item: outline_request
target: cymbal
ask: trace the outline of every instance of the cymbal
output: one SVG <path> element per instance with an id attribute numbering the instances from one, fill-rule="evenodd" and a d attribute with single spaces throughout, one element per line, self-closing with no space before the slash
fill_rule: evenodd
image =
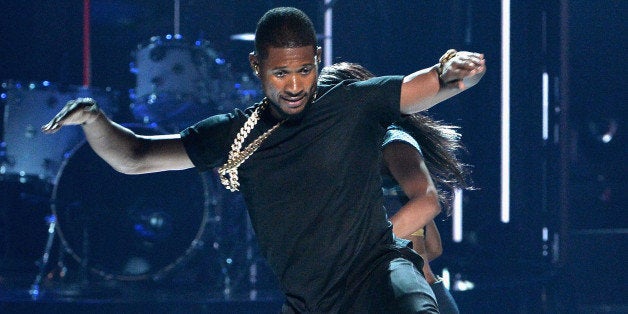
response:
<path id="1" fill-rule="evenodd" d="M 254 41 L 255 39 L 255 34 L 253 33 L 242 33 L 238 34 L 235 34 L 230 36 L 231 41 L 232 40 L 247 41 Z M 323 34 L 317 34 L 317 39 L 320 40 L 325 39 L 325 35 Z"/>
<path id="2" fill-rule="evenodd" d="M 255 37 L 255 34 L 253 33 L 243 33 L 239 34 L 235 34 L 230 36 L 231 41 L 232 40 L 247 41 L 254 41 Z"/>

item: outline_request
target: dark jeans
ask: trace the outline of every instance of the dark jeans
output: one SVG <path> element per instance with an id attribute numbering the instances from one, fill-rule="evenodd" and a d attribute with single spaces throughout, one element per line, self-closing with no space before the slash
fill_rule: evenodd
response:
<path id="1" fill-rule="evenodd" d="M 457 305 L 453 297 L 448 289 L 444 285 L 442 281 L 438 281 L 430 285 L 435 295 L 438 302 L 440 313 L 445 314 L 458 314 L 460 313 Z"/>
<path id="2" fill-rule="evenodd" d="M 418 313 L 439 313 L 435 296 L 428 283 L 412 262 L 403 258 L 396 258 L 387 263 L 380 264 L 372 271 L 368 279 L 353 293 L 346 296 L 344 304 L 339 304 L 329 311 L 320 311 L 314 313 L 331 313 L 354 314 L 371 313 L 375 314 Z M 295 313 L 299 312 L 285 303 L 282 308 L 282 313 Z"/>
<path id="3" fill-rule="evenodd" d="M 402 258 L 396 258 L 389 263 L 381 265 L 375 270 L 371 276 L 371 281 L 366 283 L 356 296 L 355 302 L 343 313 L 439 313 L 436 300 L 432 290 L 424 277 L 414 265 L 413 263 L 406 259 Z"/>

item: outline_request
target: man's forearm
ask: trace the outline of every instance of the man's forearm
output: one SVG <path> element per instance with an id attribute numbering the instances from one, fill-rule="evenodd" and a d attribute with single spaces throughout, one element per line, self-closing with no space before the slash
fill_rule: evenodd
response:
<path id="1" fill-rule="evenodd" d="M 133 170 L 137 168 L 136 155 L 138 151 L 141 151 L 142 144 L 142 140 L 135 135 L 132 131 L 110 120 L 101 111 L 93 121 L 81 125 L 85 134 L 88 143 L 97 154 L 117 171 L 128 174 L 136 172 Z"/>

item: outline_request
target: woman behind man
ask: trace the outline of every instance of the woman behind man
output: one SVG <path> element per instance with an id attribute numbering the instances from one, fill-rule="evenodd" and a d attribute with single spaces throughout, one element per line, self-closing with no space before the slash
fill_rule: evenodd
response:
<path id="1" fill-rule="evenodd" d="M 415 250 L 424 260 L 422 270 L 426 279 L 436 296 L 440 313 L 459 313 L 458 307 L 450 293 L 441 280 L 431 270 L 429 262 L 442 254 L 442 243 L 434 219 L 441 211 L 441 203 L 446 207 L 448 216 L 451 202 L 451 194 L 441 189 L 468 188 L 466 166 L 457 159 L 456 152 L 463 148 L 460 143 L 460 134 L 456 131 L 456 127 L 442 124 L 424 115 L 416 114 L 403 116 L 400 120 L 388 128 L 382 147 L 383 161 L 382 165 L 383 191 L 387 201 L 387 212 L 393 225 L 393 234 L 411 241 Z M 375 75 L 359 64 L 343 62 L 323 68 L 319 78 L 321 84 L 334 85 L 346 80 L 367 80 Z"/>

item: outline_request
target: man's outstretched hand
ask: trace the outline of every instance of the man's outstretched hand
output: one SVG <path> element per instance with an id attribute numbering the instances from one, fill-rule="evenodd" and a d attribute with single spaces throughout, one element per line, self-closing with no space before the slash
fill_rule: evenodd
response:
<path id="1" fill-rule="evenodd" d="M 101 113 L 97 103 L 93 98 L 79 98 L 67 102 L 60 112 L 56 114 L 54 118 L 49 122 L 41 127 L 42 132 L 50 134 L 58 131 L 62 126 L 71 125 L 86 125 L 96 120 Z"/>
<path id="2" fill-rule="evenodd" d="M 463 51 L 457 51 L 443 66 L 440 76 L 441 81 L 447 86 L 452 85 L 460 89 L 465 89 L 476 85 L 480 80 L 486 71 L 486 66 L 483 54 L 479 53 Z"/>

